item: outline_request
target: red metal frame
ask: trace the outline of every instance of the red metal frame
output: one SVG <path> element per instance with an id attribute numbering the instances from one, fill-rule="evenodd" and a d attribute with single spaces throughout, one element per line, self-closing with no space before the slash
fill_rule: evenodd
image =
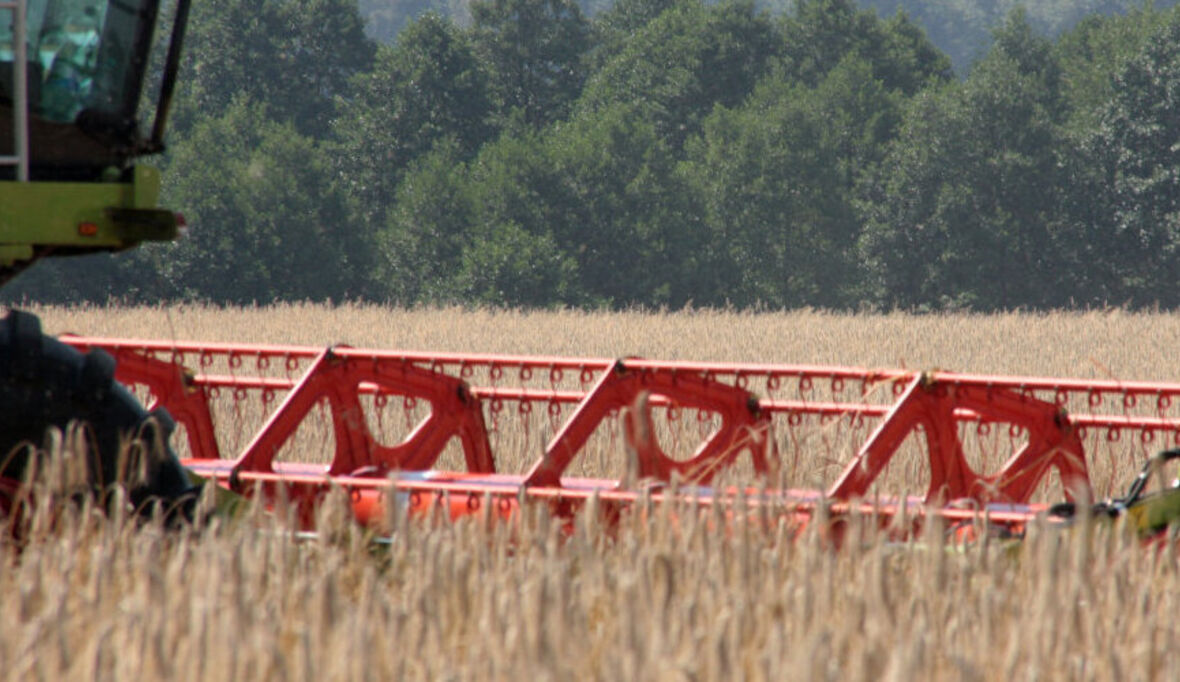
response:
<path id="1" fill-rule="evenodd" d="M 348 354 L 347 349 L 327 349 L 316 358 L 302 380 L 291 389 L 286 398 L 237 460 L 236 471 L 273 472 L 273 457 L 314 407 L 322 401 L 330 404 L 336 438 L 336 453 L 327 472 L 330 476 L 352 475 L 359 472 L 382 476 L 393 470 L 424 470 L 432 467 L 449 441 L 458 437 L 462 443 L 468 472 L 494 473 L 495 467 L 479 403 L 462 380 L 408 363 Z M 386 395 L 392 394 L 427 401 L 433 409 L 404 442 L 391 448 L 377 444 L 367 424 L 359 398 L 362 385 Z"/>
<path id="2" fill-rule="evenodd" d="M 804 521 L 822 504 L 832 513 L 870 510 L 856 501 L 873 495 L 873 485 L 907 437 L 922 433 L 931 480 L 924 496 L 899 502 L 873 500 L 873 513 L 885 519 L 906 506 L 938 503 L 941 515 L 952 521 L 966 513 L 953 505 L 989 510 L 991 521 L 1019 525 L 1043 508 L 1028 502 L 1050 471 L 1057 471 L 1068 499 L 1093 496 L 1083 439 L 1086 429 L 1105 429 L 1109 441 L 1135 431 L 1144 446 L 1162 434 L 1180 443 L 1180 414 L 1171 408 L 1180 384 L 991 376 L 800 365 L 738 364 L 389 351 L 238 344 L 188 343 L 66 337 L 62 340 L 81 349 L 103 348 L 117 357 L 119 381 L 143 385 L 185 428 L 192 457 L 185 464 L 227 486 L 297 502 L 309 524 L 316 503 L 333 484 L 349 491 L 358 520 L 376 523 L 395 503 L 418 514 L 443 506 L 455 517 L 481 512 L 510 517 L 524 500 L 542 503 L 569 515 L 594 496 L 610 514 L 636 502 L 644 494 L 660 500 L 673 479 L 688 487 L 679 496 L 703 506 L 744 504 L 789 510 L 789 515 Z M 784 419 L 789 428 L 807 418 L 879 421 L 827 491 L 710 488 L 717 474 L 748 454 L 755 474 L 773 472 L 777 459 L 772 430 Z M 488 429 L 502 416 L 507 401 L 525 416 L 541 405 L 555 424 L 554 436 L 526 473 L 498 474 Z M 623 441 L 636 481 L 572 478 L 565 474 L 595 432 L 620 413 L 624 417 Z M 209 403 L 225 390 L 237 401 L 255 395 L 271 412 L 262 427 L 233 460 L 221 454 Z M 329 406 L 336 448 L 330 465 L 301 465 L 275 461 L 275 454 L 318 405 Z M 687 409 L 720 421 L 688 459 L 676 461 L 663 451 L 654 434 L 652 407 L 676 413 Z M 959 433 L 964 423 L 980 428 L 1003 427 L 1027 440 L 996 472 L 977 472 L 970 465 Z M 378 444 L 365 419 L 362 395 L 379 407 L 396 395 L 408 405 L 428 403 L 431 411 L 400 444 Z M 429 472 L 448 443 L 457 440 L 463 450 L 466 472 Z M 756 384 L 765 390 L 761 398 L 750 387 Z"/>
<path id="3" fill-rule="evenodd" d="M 1050 466 L 1056 468 L 1063 482 L 1067 499 L 1092 499 L 1093 495 L 1082 445 L 1075 428 L 1062 408 L 1010 389 L 966 383 L 945 383 L 925 374 L 916 375 L 899 399 L 839 478 L 826 492 L 833 499 L 849 499 L 866 495 L 870 486 L 907 436 L 920 427 L 926 434 L 931 478 L 925 501 L 968 499 L 983 502 L 1027 502 Z M 1030 440 L 994 475 L 986 476 L 974 472 L 967 462 L 958 433 L 956 410 L 964 410 L 981 422 L 1010 424 L 1028 431 Z"/>
<path id="4" fill-rule="evenodd" d="M 611 413 L 629 406 L 626 437 L 630 449 L 635 453 L 638 476 L 668 482 L 677 474 L 685 483 L 708 485 L 719 470 L 731 466 L 741 452 L 749 452 L 756 473 L 764 475 L 768 472 L 769 421 L 762 413 L 756 396 L 741 388 L 718 382 L 707 374 L 664 368 L 630 367 L 621 359 L 601 375 L 596 384 L 582 399 L 575 412 L 554 437 L 545 452 L 525 477 L 525 486 L 561 486 L 562 475 L 593 433 Z M 706 439 L 690 459 L 675 462 L 659 447 L 652 425 L 650 395 L 657 395 L 681 409 L 688 408 L 719 414 L 722 426 Z"/>

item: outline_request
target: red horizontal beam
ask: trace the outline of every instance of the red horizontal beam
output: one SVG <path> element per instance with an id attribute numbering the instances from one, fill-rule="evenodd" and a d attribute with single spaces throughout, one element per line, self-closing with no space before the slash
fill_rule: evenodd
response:
<path id="1" fill-rule="evenodd" d="M 868 382 L 905 381 L 917 375 L 919 371 L 903 369 L 874 369 L 829 365 L 664 361 L 629 357 L 627 365 L 636 369 L 679 371 L 723 377 L 819 379 Z M 1089 395 L 1116 394 L 1139 397 L 1180 398 L 1180 383 L 973 374 L 936 371 L 927 373 L 935 381 L 948 385 L 981 386 L 1023 391 L 1082 393 Z M 81 348 L 100 347 L 114 354 L 126 351 L 160 355 L 197 356 L 268 360 L 268 368 L 277 369 L 273 359 L 311 360 L 324 350 L 319 347 L 284 345 L 140 340 L 74 336 L 61 336 L 64 342 Z M 406 361 L 425 366 L 517 369 L 540 370 L 560 369 L 564 372 L 582 369 L 599 372 L 611 366 L 616 359 L 466 353 L 450 353 L 357 349 L 341 346 L 333 351 L 343 357 Z"/>
<path id="2" fill-rule="evenodd" d="M 849 402 L 761 399 L 758 404 L 766 413 L 833 416 L 860 415 L 871 418 L 879 418 L 889 411 L 891 405 Z M 1112 415 L 1071 413 L 1067 418 L 1078 427 L 1156 431 L 1180 431 L 1180 418 L 1116 414 Z M 526 388 L 474 386 L 471 390 L 472 394 L 484 401 L 499 400 L 513 402 L 576 404 L 584 399 L 586 391 Z M 192 385 L 206 388 L 284 391 L 292 389 L 297 383 L 296 379 L 272 377 L 197 374 L 192 377 Z M 955 415 L 959 421 L 980 421 L 980 415 L 969 410 L 956 410 Z M 362 394 L 375 394 L 383 392 L 374 384 L 365 383 L 360 386 Z M 652 399 L 652 406 L 667 407 L 670 402 L 659 395 Z M 956 382 L 964 387 L 969 384 Z"/>
<path id="3" fill-rule="evenodd" d="M 1010 527 L 1020 527 L 1045 514 L 1049 506 L 1041 504 L 997 504 L 974 506 L 929 508 L 921 497 L 913 496 L 903 499 L 888 497 L 852 502 L 825 500 L 815 490 L 767 490 L 729 486 L 721 488 L 691 487 L 669 490 L 657 487 L 645 490 L 621 490 L 614 480 L 583 478 L 564 478 L 561 487 L 525 485 L 525 476 L 499 474 L 487 476 L 451 473 L 429 479 L 412 474 L 382 478 L 339 476 L 328 476 L 325 467 L 301 464 L 276 463 L 275 472 L 241 472 L 234 476 L 232 463 L 227 461 L 183 460 L 184 465 L 226 487 L 241 491 L 263 488 L 275 503 L 281 496 L 298 505 L 304 500 L 325 495 L 333 488 L 343 490 L 355 504 L 363 500 L 357 493 L 370 494 L 369 505 L 376 499 L 388 500 L 390 495 L 419 493 L 430 496 L 453 495 L 461 503 L 473 497 L 513 501 L 512 513 L 517 513 L 519 501 L 546 504 L 565 502 L 585 504 L 594 499 L 600 503 L 630 507 L 649 500 L 652 504 L 672 504 L 707 509 L 720 504 L 730 511 L 766 509 L 806 521 L 821 510 L 831 519 L 852 517 L 877 518 L 884 527 L 901 515 L 914 518 L 938 517 L 949 524 L 983 522 Z M 382 516 L 368 512 L 365 519 L 376 524 Z M 285 487 L 285 494 L 278 493 L 279 486 Z"/>

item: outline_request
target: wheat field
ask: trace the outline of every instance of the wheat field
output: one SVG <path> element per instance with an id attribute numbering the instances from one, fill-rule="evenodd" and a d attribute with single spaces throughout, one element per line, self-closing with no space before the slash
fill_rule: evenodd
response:
<path id="1" fill-rule="evenodd" d="M 27 546 L 0 545 L 0 679 L 329 680 L 442 679 L 897 680 L 1177 679 L 1180 675 L 1180 630 L 1175 624 L 1180 578 L 1173 550 L 1145 551 L 1119 527 L 1064 534 L 1036 528 L 1019 548 L 995 542 L 941 550 L 935 532 L 918 546 L 902 547 L 874 537 L 834 553 L 813 535 L 792 543 L 782 533 L 741 526 L 730 533 L 711 531 L 706 523 L 669 524 L 659 517 L 629 519 L 614 537 L 585 522 L 566 540 L 543 515 L 528 515 L 513 526 L 399 524 L 389 545 L 375 548 L 346 519 L 340 506 L 327 505 L 318 539 L 299 542 L 270 517 L 180 534 L 83 509 L 68 512 L 50 529 L 37 526 Z M 36 310 L 49 333 L 324 345 L 340 342 L 360 347 L 824 364 L 947 369 L 976 372 L 1151 380 L 1179 378 L 1180 315 L 1109 310 L 1076 313 L 979 315 L 838 314 L 816 311 L 747 313 L 722 311 L 595 313 L 290 305 L 241 309 L 189 306 L 149 308 L 45 308 Z M 1131 478 L 1138 453 L 1109 470 L 1121 484 Z"/>

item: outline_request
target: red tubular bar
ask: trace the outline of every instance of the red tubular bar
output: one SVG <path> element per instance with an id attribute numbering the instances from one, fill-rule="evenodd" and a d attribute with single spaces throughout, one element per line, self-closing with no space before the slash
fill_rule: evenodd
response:
<path id="1" fill-rule="evenodd" d="M 61 340 L 81 349 L 100 346 L 120 359 L 130 353 L 154 358 L 165 357 L 182 366 L 188 357 L 196 357 L 200 369 L 209 366 L 214 358 L 225 358 L 231 367 L 242 368 L 245 359 L 253 359 L 259 368 L 286 367 L 290 369 L 317 357 L 323 349 L 303 346 L 292 346 L 113 339 L 63 336 Z M 1054 392 L 1056 404 L 1064 404 L 1071 397 L 1084 397 L 1096 405 L 1109 396 L 1117 396 L 1128 406 L 1135 406 L 1140 398 L 1155 398 L 1159 409 L 1168 409 L 1180 395 L 1180 383 L 1172 383 L 962 374 L 941 371 L 928 373 L 931 380 L 946 384 L 978 385 L 1015 390 L 1021 393 Z M 810 384 L 822 381 L 857 382 L 863 387 L 896 382 L 906 385 L 916 373 L 912 370 L 890 369 L 870 369 L 839 366 L 663 361 L 629 358 L 626 365 L 635 370 L 645 369 L 700 372 L 719 379 L 732 377 L 739 386 L 753 378 L 772 379 L 801 379 Z M 586 383 L 592 383 L 597 374 L 614 365 L 615 359 L 365 350 L 338 348 L 337 354 L 392 359 L 440 370 L 456 369 L 462 379 L 474 368 L 523 372 L 590 372 L 592 376 Z"/>
<path id="2" fill-rule="evenodd" d="M 1028 500 L 1050 470 L 1057 470 L 1068 498 L 1092 495 L 1082 438 L 1085 428 L 1106 428 L 1110 440 L 1123 431 L 1138 431 L 1144 444 L 1162 432 L 1180 440 L 1180 409 L 1172 410 L 1180 384 L 979 375 L 807 365 L 669 362 L 645 360 L 410 352 L 292 346 L 148 341 L 66 337 L 62 340 L 81 349 L 102 348 L 116 356 L 120 381 L 142 385 L 186 427 L 193 467 L 237 488 L 254 486 L 271 498 L 282 494 L 310 509 L 331 484 L 362 491 L 352 500 L 359 520 L 374 519 L 387 507 L 390 484 L 415 513 L 441 504 L 460 516 L 492 501 L 498 514 L 512 514 L 521 500 L 562 501 L 561 510 L 579 506 L 593 495 L 608 506 L 633 503 L 637 478 L 666 484 L 674 478 L 695 488 L 698 502 L 709 505 L 725 496 L 704 487 L 746 452 L 757 475 L 773 470 L 776 458 L 772 416 L 787 416 L 791 424 L 806 415 L 878 420 L 875 428 L 827 491 L 763 491 L 804 518 L 820 504 L 833 508 L 870 494 L 874 482 L 910 434 L 923 433 L 931 481 L 924 497 L 904 503 L 969 501 L 974 505 L 1011 505 L 1014 523 L 1029 516 Z M 497 475 L 484 412 L 497 415 L 506 400 L 527 407 L 546 404 L 555 430 L 541 457 L 522 475 Z M 274 408 L 259 431 L 233 460 L 223 459 L 208 401 L 225 389 L 237 399 L 253 392 Z M 566 477 L 565 472 L 605 420 L 621 413 L 630 475 L 620 482 Z M 720 420 L 689 458 L 677 461 L 664 453 L 653 433 L 651 408 L 696 410 Z M 317 404 L 330 407 L 336 449 L 330 465 L 295 465 L 274 461 L 277 453 Z M 968 464 L 959 432 L 960 423 L 1005 424 L 1028 439 L 996 472 L 977 472 Z M 430 412 L 400 444 L 378 444 L 367 424 L 361 396 L 380 401 L 391 395 L 430 404 Z M 431 469 L 448 443 L 458 440 L 468 472 L 409 479 L 408 473 Z M 756 381 L 766 392 L 760 397 L 750 390 Z M 392 485 L 385 476 L 396 471 L 402 475 Z M 562 406 L 577 405 L 564 417 Z"/>

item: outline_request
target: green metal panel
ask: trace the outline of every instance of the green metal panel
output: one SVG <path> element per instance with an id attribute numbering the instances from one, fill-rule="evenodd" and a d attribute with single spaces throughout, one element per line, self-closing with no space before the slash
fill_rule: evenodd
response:
<path id="1" fill-rule="evenodd" d="M 31 257 L 34 247 L 68 247 L 73 250 L 116 250 L 133 246 L 142 241 L 172 240 L 177 236 L 177 224 L 172 212 L 157 209 L 160 179 L 158 169 L 142 165 L 134 167 L 132 182 L 76 183 L 35 181 L 25 183 L 6 181 L 0 183 L 0 267 Z"/>
<path id="2" fill-rule="evenodd" d="M 1160 530 L 1170 525 L 1180 522 L 1180 489 L 1172 488 L 1155 494 L 1146 496 L 1127 509 L 1127 513 L 1141 534 L 1149 534 Z"/>

